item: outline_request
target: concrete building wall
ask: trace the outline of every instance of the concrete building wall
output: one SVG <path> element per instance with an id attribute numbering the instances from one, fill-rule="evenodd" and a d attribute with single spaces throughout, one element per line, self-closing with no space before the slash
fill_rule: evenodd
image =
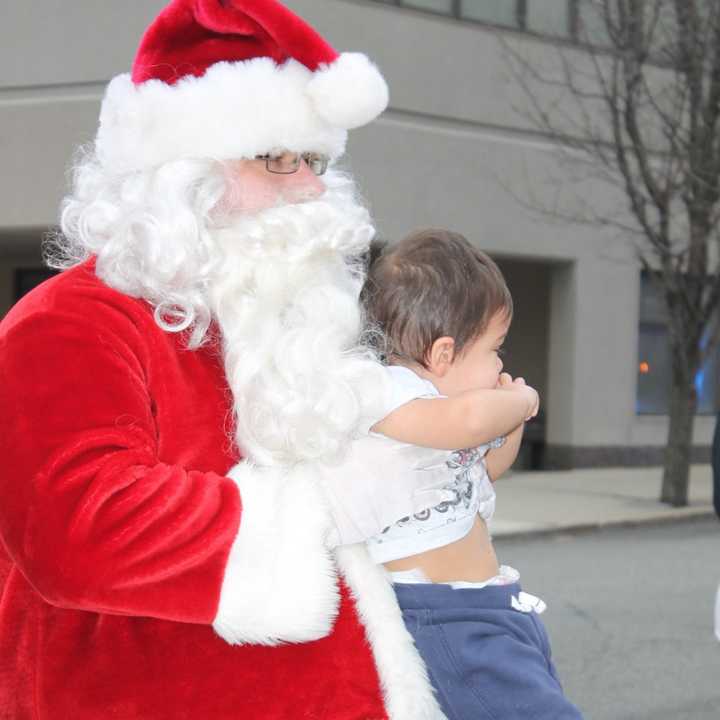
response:
<path id="1" fill-rule="evenodd" d="M 509 73 L 505 51 L 496 32 L 483 27 L 361 0 L 288 0 L 288 5 L 306 18 L 340 49 L 364 51 L 380 65 L 391 88 L 391 109 L 374 124 L 351 133 L 347 163 L 357 177 L 383 237 L 392 240 L 421 225 L 446 226 L 464 233 L 503 264 L 516 300 L 516 323 L 511 340 L 512 372 L 532 378 L 543 391 L 548 462 L 561 466 L 655 460 L 666 438 L 667 418 L 635 416 L 639 273 L 629 243 L 587 226 L 550 223 L 517 200 L 572 205 L 585 198 L 622 211 L 624 205 L 611 189 L 588 182 L 569 183 L 557 161 L 554 147 L 532 130 L 520 111 L 524 99 Z M 165 0 L 129 0 L 125 2 L 75 0 L 72 4 L 52 2 L 37 8 L 17 3 L 4 8 L 0 34 L 0 248 L 12 241 L 14 249 L 0 258 L 0 293 L 8 294 L 6 282 L 19 245 L 36 258 L 40 233 L 32 229 L 54 226 L 73 147 L 93 139 L 104 85 L 111 76 L 128 70 L 141 33 Z M 551 45 L 510 32 L 501 35 L 505 41 L 522 43 L 539 58 L 550 57 Z M 695 442 L 702 447 L 710 442 L 713 420 L 700 416 L 695 425 Z"/>

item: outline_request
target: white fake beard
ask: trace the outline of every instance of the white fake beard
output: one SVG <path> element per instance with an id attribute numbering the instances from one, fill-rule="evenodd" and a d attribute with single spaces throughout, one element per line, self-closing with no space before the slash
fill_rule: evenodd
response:
<path id="1" fill-rule="evenodd" d="M 211 309 L 221 331 L 225 371 L 234 399 L 235 441 L 245 457 L 261 465 L 288 465 L 308 460 L 333 461 L 341 456 L 353 434 L 363 431 L 381 417 L 385 373 L 371 352 L 359 345 L 363 322 L 358 297 L 364 276 L 358 261 L 375 233 L 367 212 L 345 190 L 329 190 L 318 200 L 269 209 L 251 217 L 236 219 L 231 226 L 214 231 L 216 241 L 225 256 L 222 270 L 209 287 Z"/>

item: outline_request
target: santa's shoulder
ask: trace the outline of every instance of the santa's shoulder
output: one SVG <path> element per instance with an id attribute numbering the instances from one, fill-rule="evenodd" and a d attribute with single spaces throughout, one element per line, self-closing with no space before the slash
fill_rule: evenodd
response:
<path id="1" fill-rule="evenodd" d="M 13 306 L 0 323 L 0 338 L 6 338 L 28 325 L 36 331 L 41 327 L 50 329 L 55 326 L 70 325 L 91 326 L 102 332 L 125 331 L 130 328 L 143 329 L 152 332 L 159 330 L 153 320 L 152 309 L 145 301 L 130 296 L 108 286 L 96 275 L 94 257 L 46 280 L 25 295 Z"/>
<path id="2" fill-rule="evenodd" d="M 152 320 L 152 310 L 146 302 L 138 298 L 134 298 L 106 285 L 95 273 L 95 259 L 91 258 L 80 264 L 59 273 L 41 283 L 21 298 L 10 310 L 0 324 L 1 329 L 6 332 L 13 326 L 31 317 L 50 316 L 57 320 L 82 318 L 91 323 L 97 323 L 100 315 L 113 311 L 140 319 L 144 317 Z"/>

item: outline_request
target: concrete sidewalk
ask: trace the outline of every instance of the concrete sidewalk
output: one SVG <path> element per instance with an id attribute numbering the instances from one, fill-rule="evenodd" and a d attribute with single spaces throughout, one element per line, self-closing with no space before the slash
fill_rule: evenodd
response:
<path id="1" fill-rule="evenodd" d="M 497 511 L 489 526 L 494 537 L 507 537 L 563 531 L 572 531 L 614 525 L 629 525 L 650 522 L 660 522 L 714 515 L 712 496 L 712 475 L 710 465 L 692 465 L 690 474 L 689 507 L 673 508 L 659 502 L 662 468 L 608 468 L 561 471 L 511 472 L 496 483 Z"/>

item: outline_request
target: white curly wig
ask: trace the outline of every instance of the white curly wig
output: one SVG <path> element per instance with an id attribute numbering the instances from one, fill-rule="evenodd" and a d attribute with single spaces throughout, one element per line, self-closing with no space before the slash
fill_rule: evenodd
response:
<path id="1" fill-rule="evenodd" d="M 187 331 L 189 348 L 200 347 L 214 319 L 220 329 L 226 377 L 234 397 L 234 439 L 245 456 L 260 464 L 289 464 L 312 459 L 333 460 L 341 456 L 351 437 L 381 417 L 386 379 L 379 362 L 362 342 L 363 320 L 357 297 L 364 278 L 364 257 L 374 233 L 368 212 L 357 199 L 352 179 L 333 169 L 323 176 L 327 189 L 320 199 L 274 207 L 249 216 L 221 217 L 213 212 L 225 190 L 223 164 L 214 160 L 178 160 L 147 170 L 113 176 L 90 153 L 80 159 L 74 174 L 74 192 L 63 203 L 60 233 L 46 249 L 49 264 L 65 269 L 95 254 L 97 274 L 108 285 L 128 295 L 145 299 L 154 309 L 156 322 L 167 332 Z"/>

